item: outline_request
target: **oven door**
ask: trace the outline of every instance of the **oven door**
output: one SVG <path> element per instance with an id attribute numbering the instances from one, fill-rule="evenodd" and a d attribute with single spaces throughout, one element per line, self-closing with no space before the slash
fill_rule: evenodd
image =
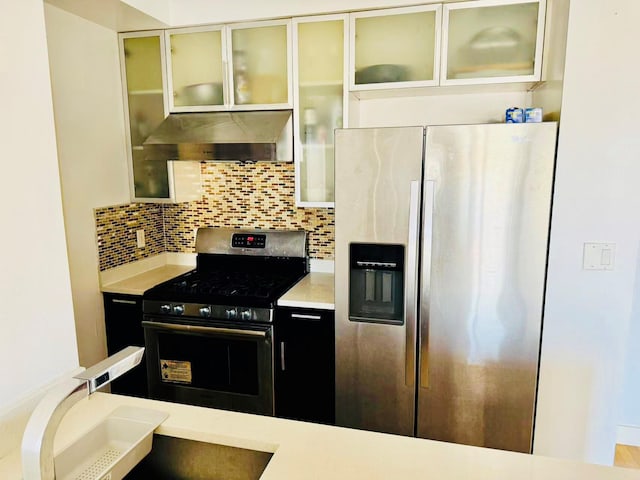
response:
<path id="1" fill-rule="evenodd" d="M 184 319 L 160 318 L 145 316 L 142 324 L 144 328 L 149 393 L 150 398 L 237 411 L 270 415 L 274 415 L 273 388 L 273 352 L 272 345 L 273 327 L 269 325 L 240 325 L 221 323 L 194 324 L 186 323 Z"/>

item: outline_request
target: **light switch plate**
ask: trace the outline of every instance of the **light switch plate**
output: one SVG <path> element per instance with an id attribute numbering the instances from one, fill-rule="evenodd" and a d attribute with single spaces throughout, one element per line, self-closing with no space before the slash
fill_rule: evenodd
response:
<path id="1" fill-rule="evenodd" d="M 583 269 L 588 270 L 614 270 L 616 244 L 610 243 L 585 243 L 584 246 L 583 265 Z"/>

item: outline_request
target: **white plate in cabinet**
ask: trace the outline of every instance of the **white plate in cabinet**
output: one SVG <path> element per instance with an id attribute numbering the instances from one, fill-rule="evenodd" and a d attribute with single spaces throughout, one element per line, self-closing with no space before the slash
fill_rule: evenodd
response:
<path id="1" fill-rule="evenodd" d="M 545 11 L 546 4 L 545 0 L 479 0 L 447 4 L 443 6 L 443 24 L 442 59 L 440 85 L 469 85 L 540 81 L 541 75 Z"/>

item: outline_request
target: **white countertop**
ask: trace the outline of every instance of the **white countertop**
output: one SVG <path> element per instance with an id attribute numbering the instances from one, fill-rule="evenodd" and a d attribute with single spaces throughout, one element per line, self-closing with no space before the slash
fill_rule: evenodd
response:
<path id="1" fill-rule="evenodd" d="M 262 476 L 262 480 L 347 479 L 388 479 L 492 480 L 639 480 L 640 474 L 638 470 L 598 466 L 551 458 L 361 431 L 274 418 L 108 394 L 97 393 L 75 405 L 63 419 L 56 436 L 55 451 L 59 452 L 90 428 L 101 421 L 119 405 L 129 405 L 165 411 L 170 415 L 157 429 L 156 433 L 243 448 L 275 452 Z M 21 479 L 20 452 L 16 450 L 0 460 L 0 477 L 4 480 Z"/>
<path id="2" fill-rule="evenodd" d="M 134 295 L 142 295 L 147 290 L 163 282 L 187 272 L 195 267 L 188 265 L 175 265 L 167 264 L 126 278 L 112 283 L 104 284 L 100 287 L 102 292 L 110 293 Z"/>
<path id="3" fill-rule="evenodd" d="M 287 292 L 278 300 L 277 305 L 280 306 L 332 310 L 335 308 L 334 303 L 334 275 L 331 273 L 323 273 L 311 272 Z"/>

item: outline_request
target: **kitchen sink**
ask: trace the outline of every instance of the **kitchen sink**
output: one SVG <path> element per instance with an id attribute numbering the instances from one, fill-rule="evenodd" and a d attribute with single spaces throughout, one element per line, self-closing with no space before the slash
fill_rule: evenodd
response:
<path id="1" fill-rule="evenodd" d="M 154 434 L 152 451 L 124 478 L 128 480 L 148 479 L 161 480 L 255 480 L 259 479 L 274 453 L 227 446 L 210 443 Z"/>

